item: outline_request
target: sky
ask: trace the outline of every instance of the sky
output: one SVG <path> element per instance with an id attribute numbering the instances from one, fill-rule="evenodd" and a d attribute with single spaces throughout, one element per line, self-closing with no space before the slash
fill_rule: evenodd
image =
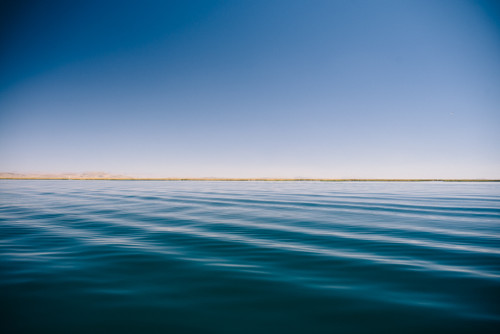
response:
<path id="1" fill-rule="evenodd" d="M 143 177 L 275 177 L 352 178 L 500 178 L 500 4 L 495 1 L 437 0 L 225 1 L 3 1 L 0 7 L 0 172 L 53 173 L 97 171 Z"/>

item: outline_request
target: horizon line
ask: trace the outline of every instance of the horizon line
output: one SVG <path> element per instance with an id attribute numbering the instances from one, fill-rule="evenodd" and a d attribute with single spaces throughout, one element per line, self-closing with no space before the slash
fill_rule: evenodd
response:
<path id="1" fill-rule="evenodd" d="M 17 177 L 13 176 L 10 177 L 0 176 L 0 180 L 84 180 L 95 181 L 99 180 L 104 181 L 272 181 L 291 182 L 295 181 L 308 182 L 364 182 L 444 182 L 500 182 L 500 179 L 481 179 L 465 178 L 461 179 L 431 178 L 375 178 L 226 178 L 212 177 L 190 178 L 181 178 L 177 177 L 165 178 L 152 178 L 130 177 L 83 177 L 59 176 L 49 177 L 51 176 L 37 177 L 21 176 Z"/>

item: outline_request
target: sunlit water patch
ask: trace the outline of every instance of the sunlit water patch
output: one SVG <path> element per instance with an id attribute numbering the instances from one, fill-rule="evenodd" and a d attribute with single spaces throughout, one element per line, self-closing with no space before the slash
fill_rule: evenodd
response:
<path id="1" fill-rule="evenodd" d="M 0 182 L 0 293 L 2 312 L 1 333 L 423 333 L 493 333 L 500 328 L 500 183 L 396 182 L 184 182 L 4 180 Z"/>

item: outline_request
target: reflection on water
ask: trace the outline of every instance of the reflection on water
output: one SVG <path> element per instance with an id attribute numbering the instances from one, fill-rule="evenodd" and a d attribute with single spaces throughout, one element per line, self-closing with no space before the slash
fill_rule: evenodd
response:
<path id="1" fill-rule="evenodd" d="M 150 182 L 128 181 L 45 181 L 5 180 L 0 182 L 0 291 L 2 318 L 0 330 L 5 333 L 385 333 L 443 333 L 493 333 L 500 325 L 500 183 L 280 182 Z"/>

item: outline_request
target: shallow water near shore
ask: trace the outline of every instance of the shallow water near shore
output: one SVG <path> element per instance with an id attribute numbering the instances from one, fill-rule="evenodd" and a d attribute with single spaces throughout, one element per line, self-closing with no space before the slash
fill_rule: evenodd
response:
<path id="1" fill-rule="evenodd" d="M 1 180 L 0 185 L 0 294 L 2 319 L 0 329 L 1 333 L 423 333 L 494 333 L 500 326 L 500 183 L 448 182 L 270 182 Z"/>

